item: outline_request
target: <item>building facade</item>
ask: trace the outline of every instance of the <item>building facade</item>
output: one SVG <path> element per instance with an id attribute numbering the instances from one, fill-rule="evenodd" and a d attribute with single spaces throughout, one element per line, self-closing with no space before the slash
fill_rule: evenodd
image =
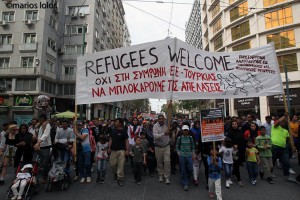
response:
<path id="1" fill-rule="evenodd" d="M 102 0 L 93 0 L 89 1 L 79 0 L 49 0 L 31 1 L 39 3 L 33 3 L 26 1 L 21 0 L 17 1 L 0 1 L 0 8 L 0 122 L 7 120 L 14 120 L 27 122 L 31 119 L 34 113 L 32 103 L 38 95 L 44 94 L 51 97 L 51 103 L 53 110 L 60 112 L 65 111 L 69 109 L 74 110 L 75 86 L 75 80 L 77 57 L 82 54 L 82 50 L 86 54 L 130 45 L 130 37 L 124 16 L 125 14 L 121 0 L 112 1 Z M 87 110 L 87 118 L 91 117 L 112 118 L 121 107 L 121 103 L 108 103 L 89 106 L 84 106 L 84 111 Z"/>
<path id="2" fill-rule="evenodd" d="M 289 92 L 289 97 L 291 104 L 291 113 L 300 113 L 300 103 L 299 99 L 300 95 L 300 38 L 295 36 L 300 35 L 300 2 L 297 0 L 263 0 L 259 1 L 241 0 L 203 0 L 200 5 L 201 9 L 202 36 L 203 49 L 207 51 L 235 51 L 248 49 L 265 45 L 269 43 L 274 42 L 284 88 L 286 88 L 286 77 L 283 68 L 287 68 Z M 229 100 L 229 115 L 243 115 L 248 113 L 257 114 L 264 122 L 264 117 L 271 114 L 273 115 L 284 112 L 283 98 L 281 94 L 276 96 Z"/>

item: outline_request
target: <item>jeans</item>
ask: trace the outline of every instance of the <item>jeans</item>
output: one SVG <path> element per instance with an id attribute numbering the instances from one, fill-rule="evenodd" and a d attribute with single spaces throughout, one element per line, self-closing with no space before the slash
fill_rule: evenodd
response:
<path id="1" fill-rule="evenodd" d="M 214 180 L 216 179 L 213 179 L 209 178 L 208 181 L 209 192 L 212 193 L 214 193 L 215 191 L 217 198 L 217 200 L 222 200 L 221 184 L 221 178 Z"/>
<path id="2" fill-rule="evenodd" d="M 290 169 L 289 160 L 289 152 L 288 148 L 278 147 L 280 146 L 273 145 L 272 148 L 272 152 L 273 166 L 278 158 L 281 163 L 282 163 L 283 171 L 284 176 L 289 176 L 289 167 Z"/>
<path id="3" fill-rule="evenodd" d="M 228 179 L 230 179 L 232 175 L 233 164 L 224 163 L 225 178 Z"/>
<path id="4" fill-rule="evenodd" d="M 140 182 L 142 178 L 143 168 L 143 163 L 141 162 L 133 162 L 133 163 L 134 179 L 138 182 Z"/>
<path id="5" fill-rule="evenodd" d="M 258 175 L 258 167 L 257 162 L 248 162 L 247 160 L 247 168 L 249 176 L 249 180 L 251 181 L 255 181 Z"/>
<path id="6" fill-rule="evenodd" d="M 98 159 L 97 162 L 97 178 L 104 179 L 105 179 L 106 169 L 107 160 L 106 158 L 104 159 Z"/>
<path id="7" fill-rule="evenodd" d="M 240 159 L 236 159 L 238 160 L 234 160 L 233 167 L 233 175 L 235 175 L 238 181 L 241 181 L 240 171 L 240 167 L 242 163 L 242 160 Z"/>
<path id="8" fill-rule="evenodd" d="M 91 152 L 89 151 L 87 152 L 78 152 L 78 158 L 77 160 L 79 169 L 79 173 L 81 178 L 91 177 L 91 164 L 90 166 L 91 160 Z"/>
<path id="9" fill-rule="evenodd" d="M 49 149 L 47 148 L 45 149 L 41 149 L 38 151 L 39 157 L 40 157 L 43 168 L 43 178 L 46 179 L 47 179 L 48 174 L 49 170 L 49 166 L 48 163 L 49 165 L 50 151 L 50 147 Z"/>
<path id="10" fill-rule="evenodd" d="M 193 171 L 193 165 L 192 156 L 187 157 L 181 156 L 179 158 L 179 162 L 181 178 L 181 182 L 183 186 L 188 186 L 189 184 L 190 176 L 192 175 Z"/>

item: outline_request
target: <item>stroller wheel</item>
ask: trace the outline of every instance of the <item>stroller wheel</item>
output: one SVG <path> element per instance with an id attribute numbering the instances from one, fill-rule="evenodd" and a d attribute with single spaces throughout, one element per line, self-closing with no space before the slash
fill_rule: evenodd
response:
<path id="1" fill-rule="evenodd" d="M 23 199 L 27 200 L 31 200 L 31 197 L 29 196 L 28 195 L 27 197 Z"/>
<path id="2" fill-rule="evenodd" d="M 69 183 L 67 181 L 64 185 L 65 192 L 66 191 L 68 190 Z"/>

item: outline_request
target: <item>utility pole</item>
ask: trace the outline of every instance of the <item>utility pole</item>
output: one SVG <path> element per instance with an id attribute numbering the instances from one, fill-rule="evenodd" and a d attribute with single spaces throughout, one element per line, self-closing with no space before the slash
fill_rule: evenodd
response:
<path id="1" fill-rule="evenodd" d="M 85 34 L 86 22 L 84 22 L 82 26 L 83 30 L 82 44 L 81 51 L 82 56 L 84 56 L 85 50 L 85 43 L 86 45 L 85 38 Z M 80 120 L 83 121 L 83 106 L 81 103 L 80 108 Z"/>
<path id="2" fill-rule="evenodd" d="M 288 77 L 287 68 L 285 64 L 284 67 L 284 68 L 286 80 L 286 95 L 288 107 L 288 112 L 291 116 L 291 107 L 290 103 L 289 90 L 289 81 Z"/>

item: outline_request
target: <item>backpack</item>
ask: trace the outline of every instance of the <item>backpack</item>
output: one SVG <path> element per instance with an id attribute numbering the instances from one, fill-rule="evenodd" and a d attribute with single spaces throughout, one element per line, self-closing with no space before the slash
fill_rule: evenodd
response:
<path id="1" fill-rule="evenodd" d="M 179 147 L 178 145 L 179 151 L 181 150 L 182 136 L 180 136 L 179 139 Z M 191 137 L 193 136 L 189 136 L 190 144 L 191 152 L 192 150 L 192 145 L 193 139 Z"/>

